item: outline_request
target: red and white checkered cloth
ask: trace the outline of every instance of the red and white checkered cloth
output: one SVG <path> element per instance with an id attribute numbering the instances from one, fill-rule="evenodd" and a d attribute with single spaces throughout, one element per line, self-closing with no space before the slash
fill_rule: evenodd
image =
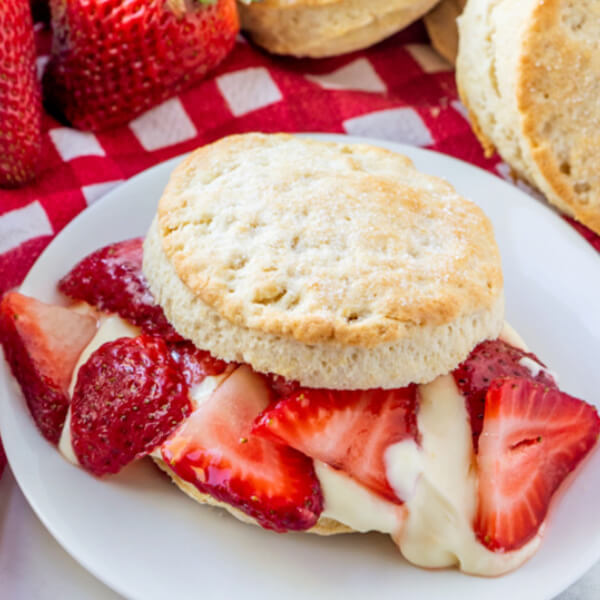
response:
<path id="1" fill-rule="evenodd" d="M 464 109 L 458 100 L 452 69 L 430 48 L 423 26 L 418 24 L 368 50 L 330 59 L 299 60 L 270 56 L 240 38 L 233 52 L 213 75 L 185 93 L 158 106 L 121 128 L 98 134 L 84 133 L 64 126 L 46 115 L 41 173 L 36 183 L 18 190 L 0 192 L 0 294 L 20 283 L 35 260 L 52 238 L 76 215 L 122 181 L 159 162 L 231 133 L 248 131 L 335 132 L 373 137 L 426 147 L 449 154 L 487 169 L 505 178 L 510 178 L 510 169 L 496 157 L 487 161 L 469 127 Z M 43 69 L 50 46 L 50 31 L 41 28 L 37 33 L 39 70 Z M 600 238 L 582 226 L 574 225 L 600 252 Z"/>

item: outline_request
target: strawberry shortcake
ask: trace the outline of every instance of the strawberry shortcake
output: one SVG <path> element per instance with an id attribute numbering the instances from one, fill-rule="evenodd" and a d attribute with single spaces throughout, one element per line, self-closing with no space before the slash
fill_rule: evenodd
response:
<path id="1" fill-rule="evenodd" d="M 560 390 L 555 376 L 505 322 L 501 261 L 490 222 L 478 207 L 459 196 L 447 182 L 418 172 L 407 158 L 376 147 L 319 142 L 282 135 L 248 134 L 226 138 L 193 152 L 173 173 L 146 238 L 114 243 L 84 258 L 57 285 L 71 303 L 54 307 L 16 293 L 6 294 L 0 305 L 0 336 L 6 356 L 41 433 L 70 460 L 98 477 L 115 473 L 136 459 L 150 456 L 182 490 L 201 503 L 222 507 L 241 520 L 278 532 L 301 531 L 320 534 L 377 531 L 390 535 L 406 559 L 421 567 L 457 567 L 470 574 L 499 575 L 518 567 L 538 549 L 552 498 L 565 479 L 594 447 L 600 432 L 600 420 L 593 406 Z"/>

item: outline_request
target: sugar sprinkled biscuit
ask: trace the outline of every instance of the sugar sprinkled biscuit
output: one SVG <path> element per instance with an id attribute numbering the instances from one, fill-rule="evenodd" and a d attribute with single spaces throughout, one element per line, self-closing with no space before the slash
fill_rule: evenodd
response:
<path id="1" fill-rule="evenodd" d="M 320 142 L 283 135 L 250 134 L 226 138 L 194 152 L 176 169 L 160 202 L 158 215 L 146 239 L 143 267 L 153 292 L 174 328 L 197 345 L 226 360 L 247 362 L 259 371 L 276 373 L 309 386 L 345 389 L 400 386 L 429 381 L 455 367 L 480 340 L 497 337 L 503 321 L 503 289 L 499 254 L 490 222 L 478 207 L 458 195 L 448 183 L 417 171 L 407 157 L 377 147 Z"/>

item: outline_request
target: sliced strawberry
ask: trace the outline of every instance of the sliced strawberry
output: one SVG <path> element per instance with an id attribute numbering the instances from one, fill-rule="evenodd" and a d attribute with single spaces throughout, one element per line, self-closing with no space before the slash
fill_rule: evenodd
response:
<path id="1" fill-rule="evenodd" d="M 122 338 L 106 343 L 96 350 L 79 370 L 71 404 L 71 432 L 73 449 L 81 465 L 95 475 L 117 472 L 127 464 L 146 455 L 163 442 L 191 411 L 191 404 L 183 375 L 171 356 L 167 345 L 161 338 L 144 335 L 135 338 Z"/>
<path id="2" fill-rule="evenodd" d="M 520 548 L 536 534 L 547 513 L 552 496 L 566 477 L 578 464 L 596 443 L 600 430 L 600 420 L 595 408 L 554 388 L 526 379 L 514 377 L 494 381 L 489 388 L 486 399 L 483 431 L 479 440 L 478 466 L 479 482 L 479 503 L 475 526 L 476 533 L 484 545 L 495 551 L 508 551 Z"/>
<path id="3" fill-rule="evenodd" d="M 288 380 L 281 376 L 271 373 L 265 375 L 265 376 L 269 385 L 277 398 L 286 397 L 301 390 L 301 386 L 299 382 L 292 380 Z"/>
<path id="4" fill-rule="evenodd" d="M 520 377 L 537 381 L 549 387 L 557 387 L 553 377 L 545 370 L 545 366 L 534 354 L 525 352 L 508 344 L 501 340 L 484 341 L 476 346 L 468 357 L 453 373 L 454 378 L 466 401 L 471 423 L 474 447 L 477 451 L 479 437 L 482 429 L 486 394 L 491 382 L 496 378 L 505 377 Z M 527 365 L 528 360 L 541 367 L 535 376 Z"/>
<path id="5" fill-rule="evenodd" d="M 287 444 L 312 458 L 317 459 L 345 472 L 386 499 L 397 503 L 402 500 L 396 496 L 386 477 L 384 453 L 390 445 L 407 438 L 417 439 L 418 433 L 416 418 L 417 408 L 417 386 L 391 390 L 338 391 L 330 390 L 304 389 L 268 408 L 256 421 L 253 432 L 262 437 Z"/>
<path id="6" fill-rule="evenodd" d="M 235 507 L 254 518 L 265 528 L 279 531 L 308 529 L 316 523 L 323 507 L 321 491 L 310 459 L 289 447 L 260 438 L 250 433 L 255 417 L 269 404 L 270 391 L 264 379 L 245 365 L 236 369 L 175 433 L 162 447 L 163 458 L 177 475 L 196 486 L 199 490 Z"/>
<path id="7" fill-rule="evenodd" d="M 96 321 L 92 316 L 80 314 L 64 307 L 49 305 L 12 291 L 5 295 L 0 304 L 0 341 L 4 348 L 4 353 L 14 375 L 21 387 L 31 413 L 42 434 L 51 442 L 58 443 L 69 403 L 67 394 L 73 370 L 81 353 L 96 332 Z"/>
<path id="8" fill-rule="evenodd" d="M 84 301 L 105 312 L 115 312 L 123 318 L 140 327 L 147 333 L 161 336 L 170 341 L 181 341 L 181 337 L 174 330 L 165 317 L 161 307 L 156 304 L 142 272 L 143 248 L 143 238 L 133 238 L 104 247 L 83 258 L 59 283 L 60 291 L 71 298 Z"/>
<path id="9" fill-rule="evenodd" d="M 171 355 L 179 366 L 183 374 L 187 384 L 191 387 L 200 383 L 208 376 L 213 376 L 222 374 L 230 364 L 225 361 L 215 358 L 207 351 L 198 349 L 193 343 L 187 341 L 169 344 Z"/>

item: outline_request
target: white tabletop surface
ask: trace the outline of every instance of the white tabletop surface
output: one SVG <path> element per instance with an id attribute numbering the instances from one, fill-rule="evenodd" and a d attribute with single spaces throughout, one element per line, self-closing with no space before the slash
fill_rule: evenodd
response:
<path id="1" fill-rule="evenodd" d="M 123 600 L 120 596 L 108 589 L 80 566 L 58 545 L 33 513 L 19 489 L 8 467 L 0 480 L 0 599 L 5 600 L 107 600 Z M 600 563 L 561 596 L 556 600 L 597 600 L 600 596 Z"/>

